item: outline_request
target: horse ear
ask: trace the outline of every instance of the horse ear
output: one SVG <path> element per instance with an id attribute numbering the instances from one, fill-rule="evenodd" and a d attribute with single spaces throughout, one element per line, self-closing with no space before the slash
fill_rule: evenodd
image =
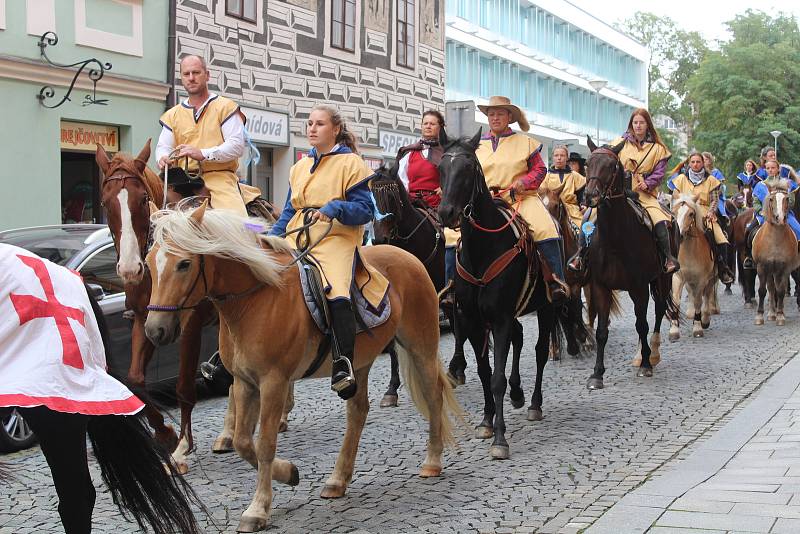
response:
<path id="1" fill-rule="evenodd" d="M 159 209 L 157 205 L 152 201 L 149 201 L 149 212 L 151 216 L 157 212 L 159 211 Z"/>
<path id="2" fill-rule="evenodd" d="M 448 138 L 446 131 L 444 127 L 441 127 L 439 131 L 439 143 L 442 147 L 443 146 L 447 145 L 449 141 Z"/>
<path id="3" fill-rule="evenodd" d="M 472 148 L 473 150 L 477 150 L 478 146 L 479 146 L 482 134 L 482 127 L 479 127 L 479 128 L 475 135 L 470 139 L 469 144 Z"/>
<path id="4" fill-rule="evenodd" d="M 594 143 L 590 136 L 591 135 L 587 135 L 587 145 L 591 152 L 593 152 L 597 149 L 597 145 Z"/>
<path id="5" fill-rule="evenodd" d="M 95 161 L 105 177 L 107 175 L 107 171 L 111 160 L 108 155 L 103 146 L 98 143 L 96 148 Z"/>
<path id="6" fill-rule="evenodd" d="M 200 206 L 193 211 L 190 217 L 197 225 L 201 224 L 208 205 L 208 201 L 209 200 L 205 199 Z"/>
<path id="7" fill-rule="evenodd" d="M 149 137 L 143 148 L 138 155 L 134 161 L 134 165 L 139 172 L 143 174 L 151 153 L 151 140 Z"/>
<path id="8" fill-rule="evenodd" d="M 619 155 L 625 144 L 624 140 L 620 142 L 620 143 L 610 149 L 616 154 Z"/>

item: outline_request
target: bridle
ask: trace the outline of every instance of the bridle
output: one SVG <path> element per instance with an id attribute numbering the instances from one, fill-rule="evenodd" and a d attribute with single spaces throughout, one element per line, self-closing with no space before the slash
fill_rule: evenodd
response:
<path id="1" fill-rule="evenodd" d="M 606 147 L 599 147 L 592 152 L 589 158 L 590 159 L 597 154 L 602 154 L 610 156 L 615 160 L 613 171 L 613 178 L 607 184 L 603 185 L 598 203 L 594 205 L 613 199 L 622 198 L 625 194 L 622 183 L 622 179 L 621 164 L 619 155 L 612 150 Z M 601 177 L 596 176 L 592 176 L 587 179 L 587 186 L 593 181 L 598 182 L 602 185 Z"/>
<path id="2" fill-rule="evenodd" d="M 128 180 L 138 181 L 144 187 L 144 195 L 143 204 L 147 207 L 152 200 L 150 189 L 144 179 L 137 175 L 126 174 L 118 172 L 114 172 L 111 176 L 105 177 L 101 185 L 101 191 L 106 182 L 119 181 L 122 183 L 121 188 L 127 189 L 126 184 Z M 148 223 L 148 234 L 144 244 L 140 246 L 140 257 L 144 265 L 145 272 L 148 268 L 146 262 L 143 261 L 153 244 L 153 235 L 154 227 L 152 223 Z M 104 202 L 101 199 L 101 206 L 106 207 Z M 117 250 L 119 257 L 119 250 Z"/>

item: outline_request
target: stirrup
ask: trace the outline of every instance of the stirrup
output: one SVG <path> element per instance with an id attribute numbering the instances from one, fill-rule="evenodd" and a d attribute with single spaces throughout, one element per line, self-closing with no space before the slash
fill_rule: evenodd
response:
<path id="1" fill-rule="evenodd" d="M 356 382 L 353 367 L 351 362 L 348 358 L 344 357 L 334 358 L 333 364 L 335 365 L 342 360 L 345 360 L 348 370 L 348 376 L 334 383 L 332 383 L 331 388 L 334 391 L 338 393 L 355 384 Z"/>

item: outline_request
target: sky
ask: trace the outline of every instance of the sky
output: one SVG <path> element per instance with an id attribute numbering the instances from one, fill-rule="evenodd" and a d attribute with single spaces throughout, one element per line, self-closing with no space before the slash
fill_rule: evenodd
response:
<path id="1" fill-rule="evenodd" d="M 714 41 L 727 39 L 727 33 L 725 22 L 732 19 L 749 8 L 775 14 L 780 11 L 800 17 L 800 2 L 796 0 L 766 0 L 762 2 L 751 0 L 662 0 L 658 1 L 612 0 L 568 0 L 573 4 L 611 25 L 636 11 L 651 12 L 660 16 L 668 16 L 680 24 L 686 29 L 699 31 L 712 46 Z"/>

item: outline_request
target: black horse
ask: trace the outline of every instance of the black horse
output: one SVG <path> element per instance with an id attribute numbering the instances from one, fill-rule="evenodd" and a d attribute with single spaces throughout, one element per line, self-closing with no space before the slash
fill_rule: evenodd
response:
<path id="1" fill-rule="evenodd" d="M 148 525 L 155 534 L 182 533 L 195 534 L 200 532 L 190 505 L 190 501 L 206 511 L 182 477 L 173 467 L 168 451 L 156 442 L 150 433 L 141 414 L 130 416 L 113 415 L 93 416 L 55 411 L 43 406 L 18 409 L 36 434 L 50 469 L 59 501 L 58 511 L 66 534 L 88 534 L 92 529 L 92 515 L 96 495 L 88 467 L 86 436 L 90 441 L 103 479 L 124 518 L 130 514 L 144 532 Z M 87 290 L 107 354 L 109 354 L 108 329 L 98 305 Z M 144 402 L 150 401 L 143 391 L 134 391 Z M 10 475 L 0 466 L 0 479 Z"/>
<path id="2" fill-rule="evenodd" d="M 591 237 L 587 255 L 588 279 L 591 285 L 592 307 L 597 311 L 598 321 L 596 329 L 597 355 L 594 371 L 587 383 L 588 389 L 603 389 L 604 353 L 608 337 L 609 315 L 614 310 L 616 302 L 613 291 L 618 290 L 627 291 L 633 301 L 641 352 L 641 364 L 637 376 L 652 377 L 651 348 L 647 338 L 649 328 L 647 314 L 651 293 L 655 304 L 655 326 L 653 332 L 653 345 L 657 351 L 660 344 L 660 327 L 665 314 L 669 313 L 669 318 L 678 317 L 678 309 L 671 296 L 672 275 L 663 273 L 662 264 L 651 231 L 641 223 L 624 190 L 624 170 L 618 155 L 624 145 L 598 147 L 588 138 L 588 146 L 592 152 L 587 163 L 587 182 L 584 201 L 591 207 L 597 209 L 596 229 Z M 676 248 L 673 234 L 673 251 Z"/>
<path id="3" fill-rule="evenodd" d="M 502 201 L 493 199 L 486 185 L 482 170 L 475 153 L 480 141 L 480 131 L 470 140 L 460 139 L 450 140 L 442 133 L 439 140 L 445 150 L 439 168 L 443 199 L 438 211 L 443 222 L 452 227 L 460 225 L 462 244 L 459 252 L 455 291 L 460 312 L 456 316 L 456 331 L 464 333 L 474 349 L 485 402 L 483 419 L 476 429 L 476 437 L 486 439 L 495 436 L 489 455 L 497 460 L 510 458 L 502 401 L 507 387 L 506 366 L 511 341 L 518 328 L 517 316 L 536 311 L 539 329 L 536 351 L 537 372 L 534 391 L 527 415 L 528 420 L 542 420 L 542 379 L 551 341 L 558 350 L 561 346 L 564 331 L 574 332 L 583 325 L 570 325 L 566 312 L 553 306 L 548 300 L 538 257 L 528 234 L 527 225 Z M 524 394 L 519 383 L 511 382 L 511 397 L 515 407 L 522 407 Z M 494 372 L 488 360 L 490 332 L 494 342 Z M 515 234 L 515 227 L 521 231 L 519 236 Z"/>

